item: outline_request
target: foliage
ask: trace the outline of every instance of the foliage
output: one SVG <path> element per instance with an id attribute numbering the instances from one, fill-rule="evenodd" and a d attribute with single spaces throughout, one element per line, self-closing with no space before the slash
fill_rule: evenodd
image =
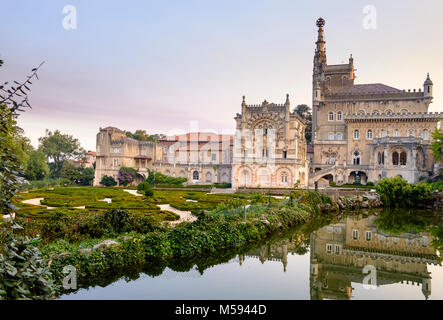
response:
<path id="1" fill-rule="evenodd" d="M 311 108 L 305 104 L 301 104 L 296 107 L 295 110 L 305 121 L 306 122 L 305 137 L 307 144 L 310 144 L 312 140 L 312 115 Z"/>
<path id="2" fill-rule="evenodd" d="M 184 183 L 187 182 L 187 178 L 183 178 L 179 177 L 178 178 L 165 175 L 158 172 L 152 171 L 154 170 L 149 170 L 148 176 L 146 180 L 145 181 L 151 185 L 154 186 L 161 185 L 165 185 L 180 186 Z"/>
<path id="3" fill-rule="evenodd" d="M 70 180 L 62 178 L 55 179 L 49 178 L 45 178 L 44 180 L 40 180 L 28 181 L 24 184 L 21 187 L 26 190 L 35 189 L 39 189 L 47 187 L 63 187 L 71 185 L 72 183 Z"/>
<path id="4" fill-rule="evenodd" d="M 148 133 L 144 130 L 137 130 L 133 133 L 129 131 L 126 131 L 126 136 L 140 141 L 148 141 L 157 142 L 161 139 L 164 139 L 165 137 L 164 135 L 158 134 L 152 134 L 154 135 L 146 134 Z"/>
<path id="5" fill-rule="evenodd" d="M 439 162 L 442 161 L 442 157 L 443 153 L 442 149 L 443 145 L 443 132 L 437 128 L 434 129 L 436 130 L 432 133 L 433 141 L 431 147 L 434 159 Z"/>
<path id="6" fill-rule="evenodd" d="M 117 236 L 123 233 L 132 232 L 143 233 L 152 232 L 156 230 L 161 230 L 160 222 L 159 218 L 147 215 L 134 214 L 125 210 L 117 209 L 112 209 L 104 212 L 91 215 L 84 215 L 72 216 L 59 211 L 52 215 L 37 227 L 41 233 L 42 239 L 46 242 L 54 241 L 59 239 L 63 239 L 69 242 L 76 242 L 80 240 Z"/>
<path id="7" fill-rule="evenodd" d="M 39 138 L 39 149 L 45 154 L 47 158 L 52 160 L 54 164 L 52 173 L 53 177 L 59 177 L 62 170 L 63 163 L 68 160 L 83 160 L 85 157 L 85 151 L 80 145 L 79 141 L 72 136 L 73 135 L 63 134 L 58 130 L 52 132 L 46 129 L 46 133 L 44 137 Z"/>
<path id="8" fill-rule="evenodd" d="M 3 227 L 0 238 L 2 246 L 0 256 L 0 299 L 49 299 L 55 295 L 56 289 L 52 277 L 40 255 L 40 251 L 35 246 L 39 239 L 31 239 L 14 234 L 14 230 L 24 229 L 17 224 L 11 225 L 7 222 Z M 0 86 L 0 177 L 0 214 L 10 214 L 18 209 L 14 204 L 21 180 L 19 176 L 23 174 L 24 166 L 20 162 L 11 138 L 17 134 L 18 130 L 16 122 L 19 112 L 23 112 L 25 107 L 30 107 L 28 100 L 28 92 L 34 78 L 38 79 L 37 72 L 40 67 L 34 68 L 25 81 L 21 83 L 14 81 L 13 85 L 8 86 L 7 82 Z M 1 66 L 4 61 L 0 61 Z"/>
<path id="9" fill-rule="evenodd" d="M 46 162 L 46 158 L 43 152 L 39 150 L 35 151 L 33 151 L 30 155 L 27 163 L 27 167 L 25 171 L 25 175 L 26 179 L 31 180 L 42 180 L 48 176 L 49 172 L 49 168 Z"/>
<path id="10" fill-rule="evenodd" d="M 61 175 L 62 178 L 69 180 L 73 183 L 84 186 L 92 185 L 93 179 L 94 179 L 95 171 L 93 168 L 89 168 L 77 167 L 75 165 L 72 161 L 68 160 L 63 162 L 62 166 Z"/>
<path id="11" fill-rule="evenodd" d="M 152 197 L 154 194 L 154 192 L 150 184 L 146 181 L 144 181 L 137 186 L 137 190 L 141 193 L 142 193 L 147 197 Z"/>
<path id="12" fill-rule="evenodd" d="M 380 196 L 382 201 L 386 207 L 416 207 L 422 204 L 423 202 L 431 192 L 431 188 L 429 184 L 425 183 L 414 184 L 410 184 L 400 176 L 392 178 L 386 178 L 379 181 L 376 187 L 376 191 Z"/>
<path id="13" fill-rule="evenodd" d="M 114 178 L 110 176 L 104 175 L 101 180 L 100 183 L 102 185 L 108 187 L 116 186 L 117 184 L 117 183 Z"/>
<path id="14" fill-rule="evenodd" d="M 118 177 L 117 178 L 119 182 L 120 185 L 126 186 L 132 183 L 135 179 L 137 175 L 137 170 L 127 167 L 121 167 L 118 173 Z"/>
<path id="15" fill-rule="evenodd" d="M 52 275 L 39 250 L 35 245 L 39 242 L 39 238 L 33 239 L 25 237 L 14 235 L 14 230 L 21 229 L 18 225 L 14 225 L 9 229 L 3 228 L 0 238 L 3 245 L 0 255 L 0 300 L 4 299 L 8 300 L 17 299 L 50 299 L 55 296 L 58 288 L 55 284 Z"/>
<path id="16" fill-rule="evenodd" d="M 370 187 L 371 185 L 371 187 L 376 185 L 372 182 L 370 181 L 369 180 L 366 184 L 366 186 Z"/>

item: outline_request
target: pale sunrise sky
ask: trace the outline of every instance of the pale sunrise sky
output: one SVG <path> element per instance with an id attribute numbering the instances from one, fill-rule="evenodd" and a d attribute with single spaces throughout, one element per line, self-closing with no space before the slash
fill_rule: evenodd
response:
<path id="1" fill-rule="evenodd" d="M 443 65 L 441 58 L 443 52 L 441 17 L 443 2 L 439 0 L 339 1 L 253 0 L 135 0 L 129 1 L 105 0 L 40 0 L 1 1 L 0 38 L 0 58 L 6 62 L 0 70 L 0 81 L 22 80 L 32 68 L 42 61 L 46 62 L 39 73 L 40 81 L 34 83 L 30 100 L 33 108 L 20 117 L 19 124 L 36 147 L 46 128 L 52 130 L 59 129 L 78 138 L 85 149 L 95 150 L 95 136 L 100 127 L 113 126 L 126 130 L 144 129 L 150 133 L 167 133 L 175 129 L 190 131 L 190 121 L 199 121 L 199 131 L 234 132 L 235 124 L 233 117 L 239 112 L 242 96 L 246 95 L 247 103 L 258 104 L 265 100 L 284 104 L 286 92 L 290 94 L 292 106 L 303 103 L 311 105 L 312 66 L 317 32 L 315 21 L 320 15 L 326 20 L 325 33 L 328 64 L 346 63 L 352 52 L 357 76 L 356 83 L 382 83 L 401 89 L 421 89 L 428 71 L 434 83 L 434 101 L 429 111 L 443 111 Z M 77 10 L 77 30 L 65 30 L 62 26 L 64 5 L 74 5 Z M 377 11 L 377 28 L 368 30 L 363 27 L 365 5 L 373 5 Z"/>

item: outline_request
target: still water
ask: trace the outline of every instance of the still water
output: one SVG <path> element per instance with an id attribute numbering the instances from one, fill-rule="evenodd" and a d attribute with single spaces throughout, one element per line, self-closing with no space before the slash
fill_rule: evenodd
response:
<path id="1" fill-rule="evenodd" d="M 170 261 L 166 263 L 155 263 L 114 272 L 73 292 L 62 296 L 64 300 L 77 299 L 208 299 L 443 299 L 443 268 L 439 263 L 443 229 L 440 217 L 418 218 L 414 212 L 395 216 L 383 214 L 340 217 L 302 227 L 258 245 L 246 248 L 188 260 Z"/>

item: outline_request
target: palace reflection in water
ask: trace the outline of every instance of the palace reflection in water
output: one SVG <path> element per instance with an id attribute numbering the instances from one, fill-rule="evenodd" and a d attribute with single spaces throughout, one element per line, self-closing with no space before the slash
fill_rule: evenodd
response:
<path id="1" fill-rule="evenodd" d="M 325 216 L 270 239 L 264 245 L 256 245 L 183 259 L 174 259 L 167 261 L 152 261 L 148 264 L 113 271 L 107 275 L 83 284 L 79 290 L 63 295 L 61 299 L 265 299 L 421 299 L 443 299 L 441 284 L 443 277 L 443 269 L 440 265 L 441 257 L 437 250 L 441 250 L 443 230 L 441 215 L 405 211 L 397 212 L 386 211 L 374 216 L 361 215 L 343 218 Z M 373 265 L 377 276 L 368 282 L 368 273 L 363 273 L 363 268 Z M 365 290 L 365 284 L 376 285 L 377 291 Z"/>
<path id="2" fill-rule="evenodd" d="M 414 286 L 421 286 L 424 297 L 428 300 L 432 291 L 432 279 L 427 264 L 438 265 L 438 257 L 436 251 L 431 245 L 432 237 L 428 232 L 412 232 L 393 235 L 381 231 L 374 225 L 375 215 L 367 218 L 348 217 L 343 222 L 329 225 L 312 233 L 310 237 L 310 296 L 312 300 L 327 299 L 351 299 L 353 290 L 352 283 L 371 284 L 363 281 L 367 275 L 363 273 L 364 266 L 374 266 L 376 270 L 376 285 L 381 286 L 398 283 Z M 286 272 L 288 261 L 288 254 L 300 254 L 300 245 L 303 241 L 300 234 L 295 234 L 292 238 L 263 246 L 238 257 L 241 265 L 246 257 L 258 258 L 262 263 L 266 261 L 281 261 Z"/>

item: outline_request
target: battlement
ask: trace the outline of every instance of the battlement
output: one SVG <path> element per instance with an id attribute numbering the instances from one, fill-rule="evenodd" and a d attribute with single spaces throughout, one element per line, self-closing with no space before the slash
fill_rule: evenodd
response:
<path id="1" fill-rule="evenodd" d="M 344 114 L 344 122 L 353 122 L 376 121 L 390 121 L 394 120 L 417 121 L 440 121 L 443 117 L 443 112 L 414 112 L 410 113 L 401 113 L 383 114 L 385 113 L 379 114 Z"/>

